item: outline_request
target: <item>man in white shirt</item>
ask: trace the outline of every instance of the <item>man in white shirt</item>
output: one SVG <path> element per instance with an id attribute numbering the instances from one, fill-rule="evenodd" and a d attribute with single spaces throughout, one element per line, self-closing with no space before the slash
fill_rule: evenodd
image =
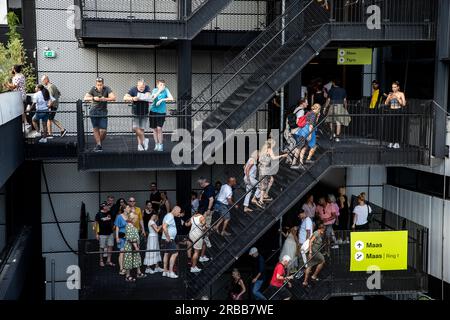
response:
<path id="1" fill-rule="evenodd" d="M 299 229 L 298 237 L 299 241 L 300 247 L 304 244 L 306 240 L 310 238 L 313 232 L 313 223 L 310 217 L 306 215 L 306 213 L 302 208 L 299 214 L 299 217 L 301 221 Z M 304 263 L 308 262 L 307 261 L 306 252 L 302 250 L 301 251 L 302 258 Z"/>
<path id="2" fill-rule="evenodd" d="M 233 195 L 233 187 L 237 184 L 236 177 L 229 177 L 227 183 L 227 184 L 222 185 L 221 189 L 216 198 L 215 211 L 219 214 L 219 218 L 214 230 L 219 233 L 223 236 L 227 236 L 232 235 L 226 231 L 228 225 L 231 218 L 230 209 L 234 204 Z M 218 230 L 223 222 L 223 228 L 221 232 Z M 239 206 L 235 205 L 236 209 Z"/>
<path id="3" fill-rule="evenodd" d="M 177 230 L 175 221 L 175 217 L 179 217 L 181 213 L 181 209 L 179 206 L 175 206 L 171 212 L 167 213 L 164 217 L 162 225 L 163 231 L 162 237 L 163 243 L 163 248 L 161 249 L 172 250 L 164 253 L 163 261 L 164 269 L 162 276 L 173 278 L 178 278 L 178 276 L 173 272 L 173 268 L 175 264 L 178 255 L 178 251 L 171 251 L 177 249 L 175 241 L 177 234 Z"/>

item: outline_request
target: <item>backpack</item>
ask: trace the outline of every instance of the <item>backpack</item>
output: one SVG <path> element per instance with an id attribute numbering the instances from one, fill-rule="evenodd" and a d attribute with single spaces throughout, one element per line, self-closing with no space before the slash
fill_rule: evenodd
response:
<path id="1" fill-rule="evenodd" d="M 304 115 L 297 120 L 297 125 L 299 128 L 303 128 L 307 123 L 307 119 L 306 117 L 307 115 L 306 114 Z"/>
<path id="2" fill-rule="evenodd" d="M 288 127 L 289 125 L 290 129 L 292 129 L 297 127 L 297 118 L 295 114 L 289 114 L 287 117 Z"/>

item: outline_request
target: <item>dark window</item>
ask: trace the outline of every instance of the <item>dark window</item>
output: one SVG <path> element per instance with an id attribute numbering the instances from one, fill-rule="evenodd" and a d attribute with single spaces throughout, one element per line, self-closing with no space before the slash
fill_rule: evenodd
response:
<path id="1" fill-rule="evenodd" d="M 11 11 L 15 13 L 19 19 L 19 23 L 21 24 L 23 23 L 22 4 L 22 0 L 7 0 L 8 8 L 8 12 L 12 12 Z"/>
<path id="2" fill-rule="evenodd" d="M 442 198 L 444 187 L 444 177 L 441 175 L 405 168 L 399 168 L 396 167 L 387 169 L 387 184 L 401 188 L 437 197 Z M 450 177 L 446 177 L 446 199 L 450 199 Z"/>

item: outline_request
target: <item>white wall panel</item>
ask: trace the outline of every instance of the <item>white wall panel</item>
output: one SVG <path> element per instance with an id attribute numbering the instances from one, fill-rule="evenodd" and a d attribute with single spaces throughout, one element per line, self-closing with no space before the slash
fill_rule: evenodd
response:
<path id="1" fill-rule="evenodd" d="M 36 20 L 37 40 L 48 40 L 52 41 L 56 40 L 63 41 L 76 41 L 75 32 L 74 30 L 68 27 L 67 22 L 72 15 L 73 17 L 73 12 L 67 13 L 69 12 L 58 10 L 41 10 L 37 9 L 36 12 Z M 58 32 L 54 32 L 54 30 L 58 30 Z"/>
<path id="2" fill-rule="evenodd" d="M 55 266 L 55 276 L 54 281 L 66 281 L 68 277 L 66 271 L 69 266 L 74 265 L 78 266 L 78 255 L 71 253 L 53 253 L 51 254 L 42 254 L 45 259 L 46 267 L 46 281 L 49 282 L 52 280 L 51 267 L 52 260 L 54 260 Z"/>
<path id="3" fill-rule="evenodd" d="M 77 164 L 73 163 L 63 163 L 53 164 L 44 163 L 44 168 L 45 170 L 50 193 L 55 192 L 60 192 L 94 191 L 98 191 L 98 173 L 86 172 L 78 171 Z M 44 179 L 42 179 L 41 186 L 42 192 L 47 192 L 45 186 Z"/>
<path id="4" fill-rule="evenodd" d="M 70 222 L 79 221 L 81 208 L 81 203 L 84 202 L 86 206 L 86 212 L 90 213 L 90 218 L 94 219 L 95 214 L 98 212 L 99 202 L 98 193 L 65 193 L 63 194 L 52 194 L 51 197 L 57 218 L 59 222 Z M 55 221 L 48 197 L 49 196 L 42 194 L 42 223 L 55 222 Z"/>
<path id="5" fill-rule="evenodd" d="M 66 245 L 60 233 L 56 224 L 42 224 L 42 251 L 45 252 L 63 251 L 65 252 L 70 250 Z M 79 223 L 60 223 L 60 226 L 65 238 L 72 249 L 76 250 L 78 249 L 79 227 Z"/>
<path id="6" fill-rule="evenodd" d="M 400 216 L 411 220 L 414 222 L 429 228 L 428 259 L 428 263 L 429 273 L 435 277 L 442 278 L 442 273 L 441 269 L 442 263 L 442 259 L 444 259 L 444 280 L 450 282 L 450 274 L 448 270 L 450 269 L 450 237 L 447 235 L 450 234 L 450 201 L 445 200 L 445 208 L 443 208 L 443 200 L 438 198 L 433 197 L 415 192 L 386 185 L 384 189 L 383 207 L 388 210 L 398 214 Z M 444 228 L 444 241 L 442 238 L 442 228 Z M 444 221 L 442 218 L 442 212 L 444 209 Z M 444 243 L 444 251 L 441 250 Z"/>
<path id="7" fill-rule="evenodd" d="M 383 202 L 383 187 L 379 186 L 381 187 L 369 187 L 367 195 L 368 195 L 368 200 L 372 203 L 379 206 L 382 206 Z"/>
<path id="8" fill-rule="evenodd" d="M 40 72 L 45 72 L 49 71 L 56 72 L 96 72 L 97 68 L 97 58 L 96 49 L 90 48 L 79 48 L 78 43 L 76 42 L 63 42 L 39 41 L 37 44 L 37 52 L 39 59 L 39 68 Z M 49 48 L 47 49 L 56 51 L 56 58 L 44 58 L 43 56 L 44 48 Z"/>
<path id="9" fill-rule="evenodd" d="M 66 9 L 70 6 L 74 4 L 74 0 L 57 0 L 59 1 L 51 0 L 35 0 L 35 5 L 37 9 Z"/>
<path id="10" fill-rule="evenodd" d="M 155 172 L 151 171 L 152 172 L 101 172 L 101 189 L 103 192 L 110 191 L 137 190 L 148 190 L 151 182 L 155 181 Z"/>
<path id="11" fill-rule="evenodd" d="M 98 56 L 99 72 L 109 72 L 138 73 L 150 73 L 154 72 L 155 65 L 154 62 L 155 50 L 151 49 L 114 49 L 100 48 L 98 51 Z M 153 84 L 153 79 L 144 79 L 147 80 L 152 80 L 151 87 Z"/>
<path id="12" fill-rule="evenodd" d="M 78 300 L 78 290 L 69 290 L 67 287 L 66 282 L 59 282 L 55 283 L 55 300 Z M 47 300 L 51 300 L 51 283 L 47 283 L 46 286 L 46 298 Z"/>

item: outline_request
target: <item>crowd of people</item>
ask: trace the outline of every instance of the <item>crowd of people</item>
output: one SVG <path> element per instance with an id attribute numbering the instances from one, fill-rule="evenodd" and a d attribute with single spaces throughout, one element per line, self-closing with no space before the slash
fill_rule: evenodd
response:
<path id="1" fill-rule="evenodd" d="M 347 230 L 361 231 L 369 229 L 369 222 L 372 211 L 371 207 L 366 203 L 365 193 L 361 193 L 356 199 L 356 203 L 350 204 L 344 187 L 339 187 L 336 194 L 330 194 L 326 197 L 320 197 L 316 204 L 313 195 L 308 195 L 298 214 L 298 223 L 283 230 L 279 230 L 285 239 L 279 255 L 279 261 L 275 267 L 266 292 L 262 294 L 261 289 L 265 280 L 265 260 L 256 247 L 250 248 L 249 255 L 253 258 L 251 269 L 251 297 L 256 300 L 279 299 L 287 300 L 292 298 L 288 288 L 292 286 L 292 281 L 299 271 L 305 270 L 302 283 L 305 288 L 310 287 L 310 281 L 319 282 L 319 277 L 326 261 L 325 256 L 329 252 L 324 248 L 338 249 L 339 245 L 349 244 L 349 233 L 342 231 Z M 240 300 L 247 290 L 246 283 L 242 281 L 239 270 L 235 269 L 232 274 L 229 297 L 234 300 Z"/>

